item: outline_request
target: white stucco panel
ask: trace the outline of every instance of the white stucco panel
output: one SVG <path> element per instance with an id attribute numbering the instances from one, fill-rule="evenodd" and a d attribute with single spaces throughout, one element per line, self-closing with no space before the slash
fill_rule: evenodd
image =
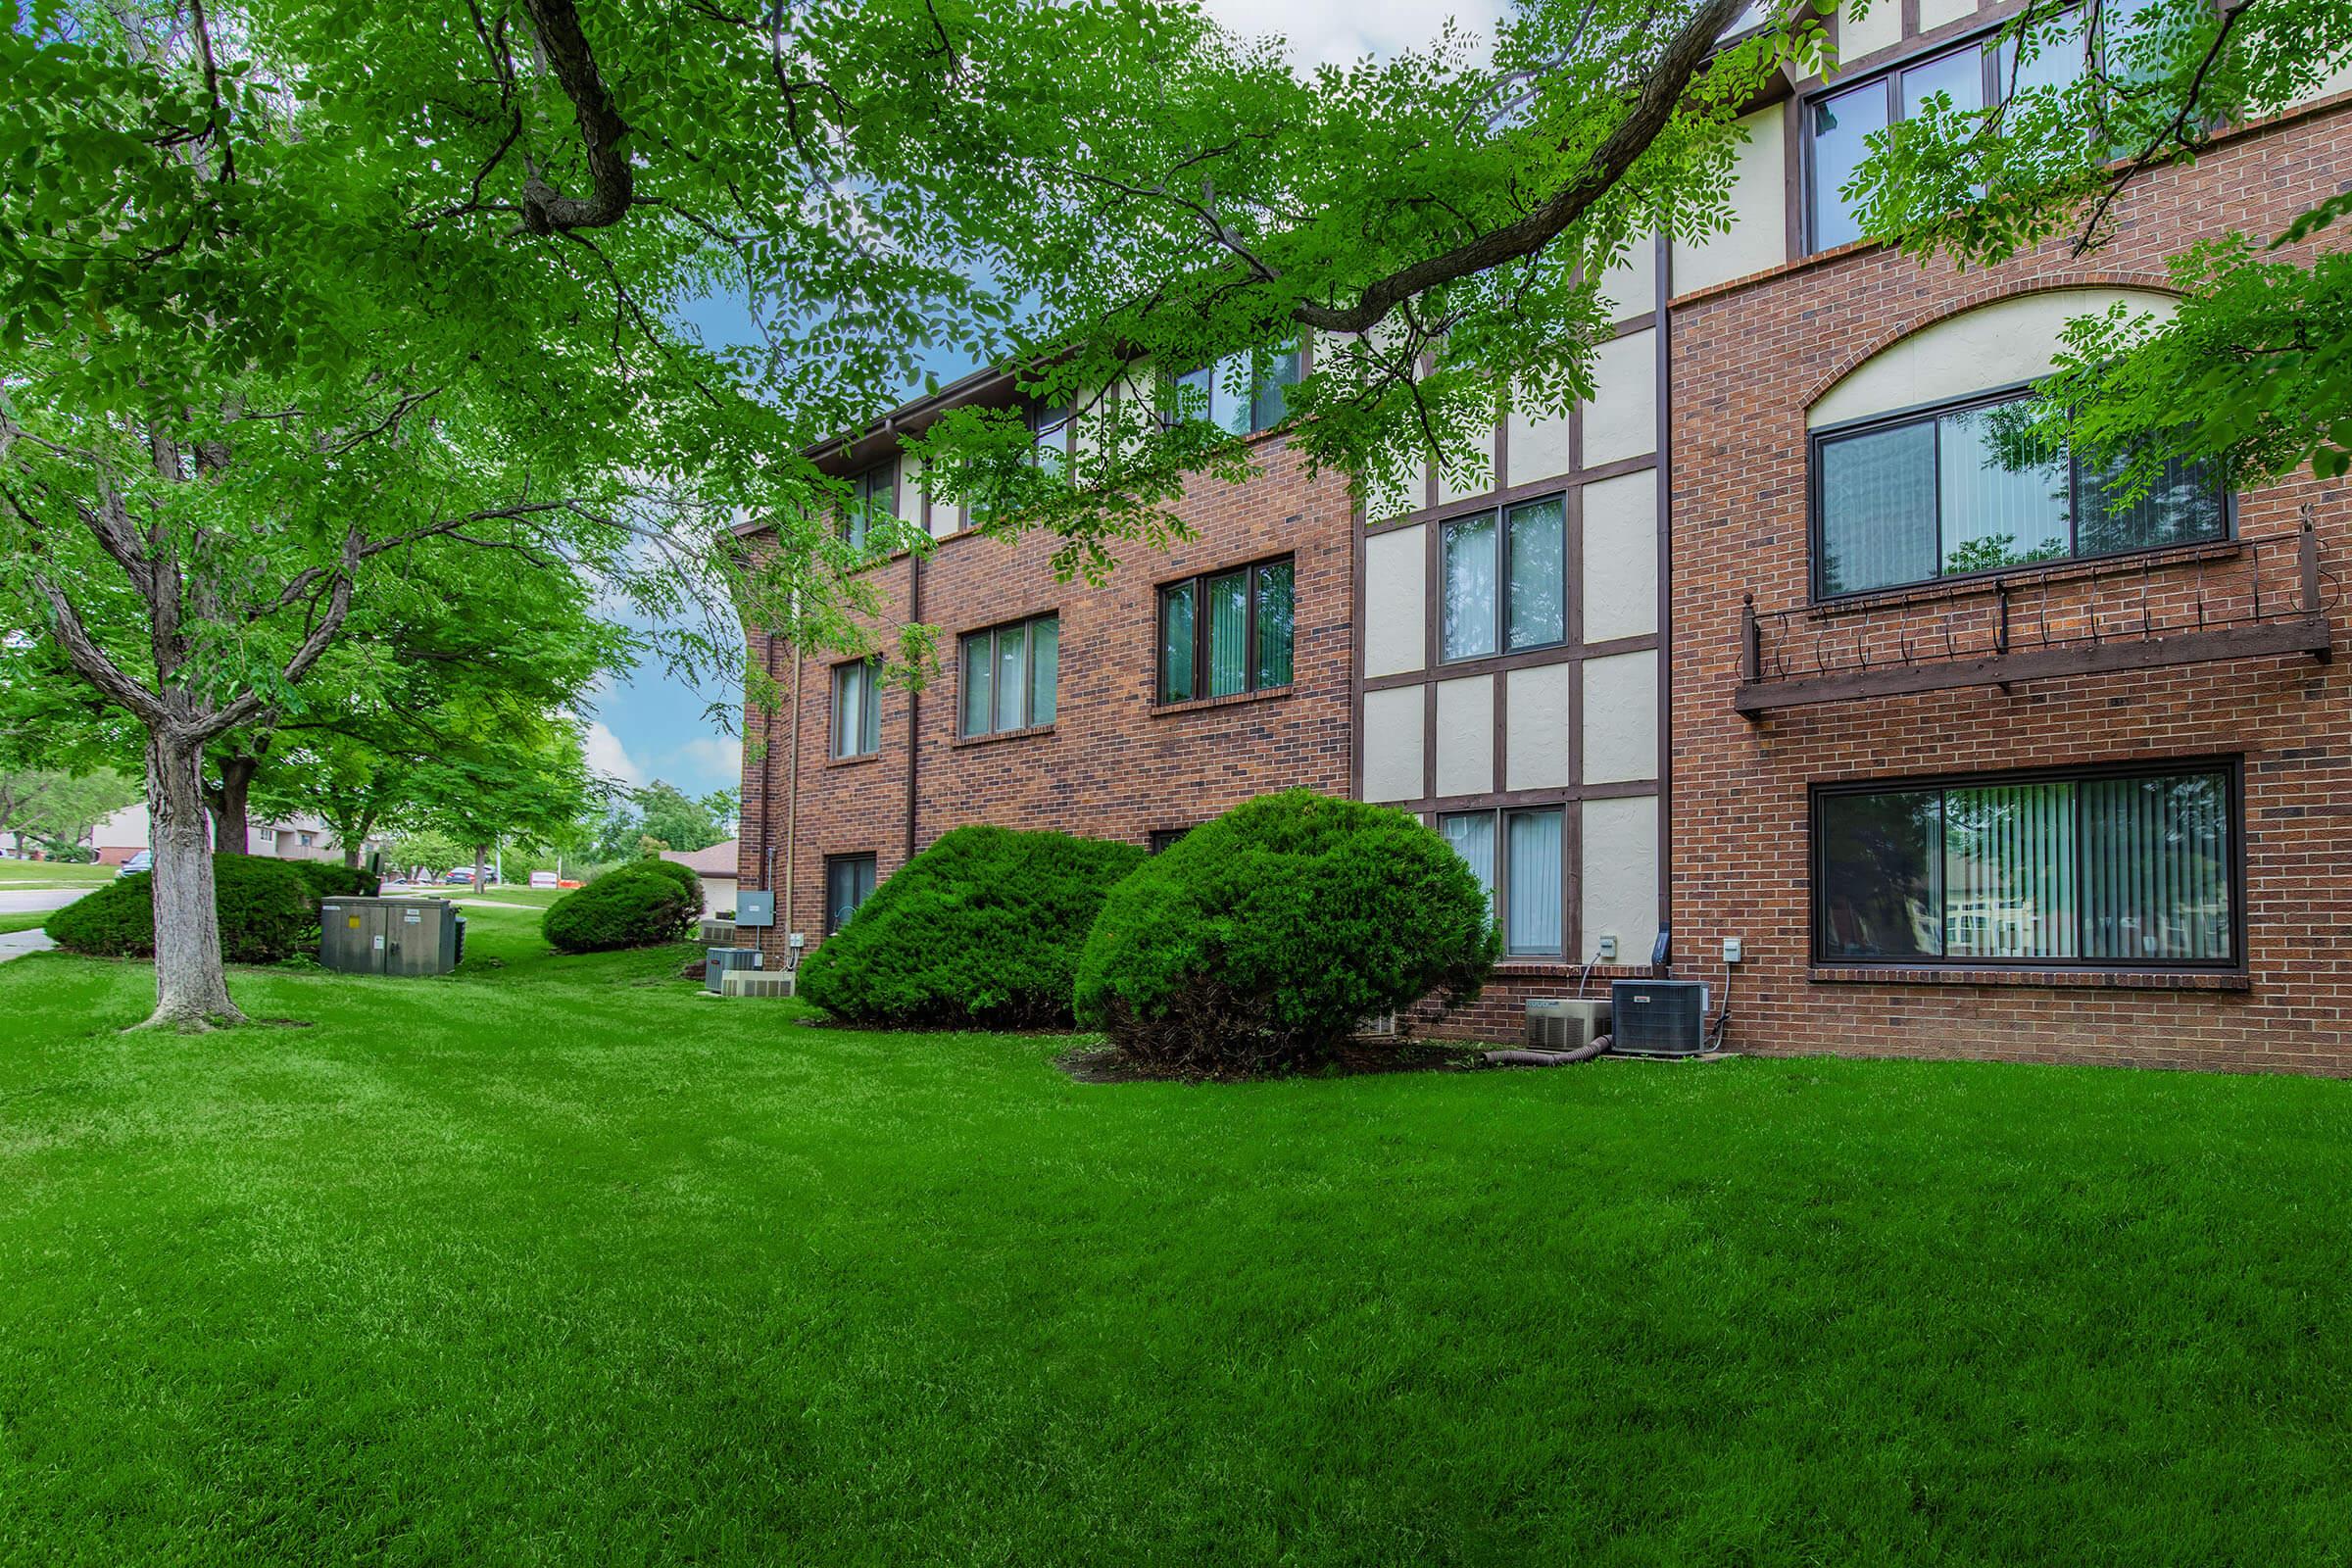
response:
<path id="1" fill-rule="evenodd" d="M 1655 778 L 1658 753 L 1656 654 L 1647 651 L 1584 661 L 1583 778 L 1588 784 Z"/>
<path id="2" fill-rule="evenodd" d="M 1563 662 L 1513 669 L 1505 674 L 1505 775 L 1500 787 L 1508 791 L 1559 787 L 1572 783 L 1570 705 L 1574 665 Z"/>
<path id="3" fill-rule="evenodd" d="M 1385 675 L 1422 668 L 1425 661 L 1427 616 L 1426 523 L 1368 536 L 1366 547 L 1364 669 L 1367 675 Z"/>
<path id="4" fill-rule="evenodd" d="M 1694 245 L 1676 240 L 1673 254 L 1672 289 L 1677 295 L 1778 266 L 1787 260 L 1785 137 L 1781 108 L 1777 105 L 1736 122 L 1748 137 L 1736 151 L 1728 231 Z"/>
<path id="5" fill-rule="evenodd" d="M 1841 62 L 1850 63 L 1900 42 L 1902 27 L 1902 6 L 1899 0 L 1877 0 L 1863 8 L 1866 14 L 1857 18 L 1854 0 L 1841 0 L 1838 15 L 1838 51 Z"/>
<path id="6" fill-rule="evenodd" d="M 2062 327 L 2072 318 L 2103 312 L 2115 304 L 2167 318 L 2176 307 L 2171 297 L 2142 290 L 2086 288 L 2054 290 L 2010 297 L 1941 319 L 1892 344 L 1847 373 L 1807 411 L 1808 426 L 1816 428 L 1904 409 L 1943 402 L 2034 379 L 2049 372 Z"/>
<path id="7" fill-rule="evenodd" d="M 1588 485 L 1583 489 L 1583 555 L 1581 582 L 1585 641 L 1595 642 L 1656 631 L 1657 478 L 1653 471 L 1641 471 Z"/>
<path id="8" fill-rule="evenodd" d="M 1423 795 L 1423 687 L 1410 686 L 1364 693 L 1363 702 L 1363 796 L 1367 801 L 1385 802 L 1420 799 Z"/>
<path id="9" fill-rule="evenodd" d="M 1978 8 L 1974 0 L 1919 0 L 1919 24 L 1922 32 L 1932 31 L 1936 28 L 1960 22 L 1974 15 Z"/>
<path id="10" fill-rule="evenodd" d="M 1657 422 L 1656 333 L 1651 329 L 1642 329 L 1610 340 L 1597 347 L 1593 362 L 1595 399 L 1583 410 L 1583 466 L 1588 467 L 1655 451 Z"/>
<path id="11" fill-rule="evenodd" d="M 1654 235 L 1639 234 L 1630 239 L 1625 255 L 1603 272 L 1598 285 L 1600 297 L 1610 305 L 1615 318 L 1619 320 L 1648 313 L 1655 308 L 1656 267 L 1656 244 Z"/>
<path id="12" fill-rule="evenodd" d="M 1509 414 L 1506 434 L 1506 484 L 1516 486 L 1566 474 L 1573 465 L 1571 450 L 1572 421 L 1564 415 L 1555 416 L 1532 414 L 1515 407 Z"/>
<path id="13" fill-rule="evenodd" d="M 1656 935 L 1659 886 L 1657 800 L 1650 796 L 1587 801 L 1582 804 L 1580 821 L 1581 914 L 1581 959 L 1595 956 L 1602 936 L 1616 937 L 1618 962 L 1645 963 Z"/>
<path id="14" fill-rule="evenodd" d="M 1494 682 L 1491 675 L 1441 682 L 1437 687 L 1436 793 L 1443 797 L 1492 793 L 1494 787 Z"/>

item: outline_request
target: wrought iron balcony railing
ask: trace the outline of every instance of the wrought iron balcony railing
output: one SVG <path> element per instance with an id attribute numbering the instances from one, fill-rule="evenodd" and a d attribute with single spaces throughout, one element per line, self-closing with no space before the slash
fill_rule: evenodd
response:
<path id="1" fill-rule="evenodd" d="M 1773 710 L 1923 692 L 2265 656 L 2307 655 L 2325 663 L 2331 656 L 2330 612 L 2344 597 L 2342 581 L 2322 561 L 2308 506 L 2300 528 L 2281 534 L 2227 540 L 2124 559 L 2065 561 L 1859 599 L 1758 612 L 1751 593 L 1743 599 L 1737 710 L 1754 719 Z"/>

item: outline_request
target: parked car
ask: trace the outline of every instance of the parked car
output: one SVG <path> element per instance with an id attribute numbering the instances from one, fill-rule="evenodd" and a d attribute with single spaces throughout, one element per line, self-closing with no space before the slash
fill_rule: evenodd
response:
<path id="1" fill-rule="evenodd" d="M 470 886 L 473 879 L 473 873 L 470 867 L 460 867 L 448 871 L 441 880 L 445 884 L 466 885 Z"/>
<path id="2" fill-rule="evenodd" d="M 119 876 L 150 871 L 152 867 L 152 852 L 143 848 L 122 863 L 118 872 Z"/>

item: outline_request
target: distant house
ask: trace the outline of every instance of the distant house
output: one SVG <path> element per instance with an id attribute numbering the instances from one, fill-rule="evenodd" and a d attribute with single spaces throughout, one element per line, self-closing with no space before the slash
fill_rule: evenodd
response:
<path id="1" fill-rule="evenodd" d="M 683 864 L 696 871 L 702 880 L 704 891 L 704 913 L 708 915 L 723 910 L 732 911 L 736 904 L 739 840 L 730 839 L 704 849 L 690 852 L 664 851 L 661 858 Z"/>
<path id="2" fill-rule="evenodd" d="M 257 857 L 290 859 L 341 861 L 344 853 L 341 841 L 320 818 L 299 814 L 280 821 L 255 821 L 249 824 L 248 853 Z M 120 864 L 150 846 L 151 822 L 147 805 L 140 803 L 123 808 L 101 821 L 86 841 L 103 863 Z M 384 849 L 389 840 L 372 836 L 362 846 L 362 859 Z"/>

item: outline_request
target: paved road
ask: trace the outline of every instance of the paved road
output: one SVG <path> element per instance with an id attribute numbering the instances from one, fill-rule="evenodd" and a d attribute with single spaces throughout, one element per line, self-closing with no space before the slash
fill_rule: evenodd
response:
<path id="1" fill-rule="evenodd" d="M 20 888 L 0 889 L 0 913 L 19 913 L 44 911 L 64 906 L 93 890 L 85 885 L 57 888 Z M 38 929 L 0 935 L 0 962 L 33 952 L 42 951 L 54 946 L 53 941 Z"/>

